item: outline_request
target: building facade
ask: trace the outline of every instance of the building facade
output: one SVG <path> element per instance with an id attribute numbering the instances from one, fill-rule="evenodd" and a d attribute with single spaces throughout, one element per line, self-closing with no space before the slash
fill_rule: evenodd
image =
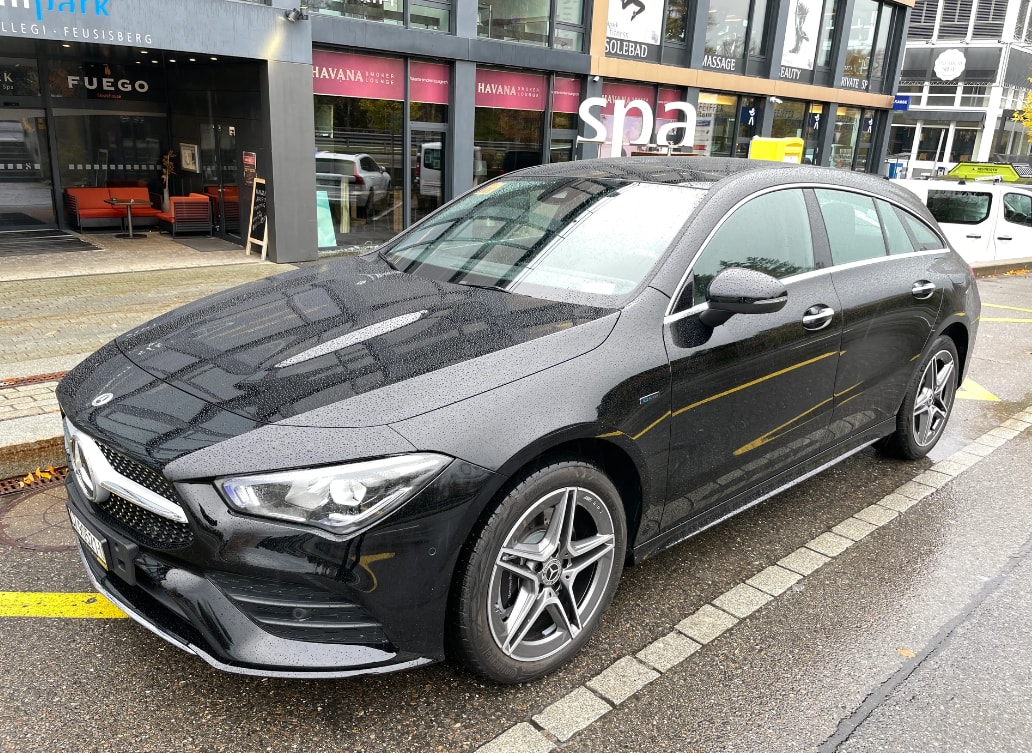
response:
<path id="1" fill-rule="evenodd" d="M 1030 147 L 1021 125 L 1011 119 L 1016 108 L 1020 108 L 1032 76 L 1032 4 L 1027 0 L 918 0 L 912 12 L 897 95 L 898 109 L 893 114 L 888 153 L 906 167 L 909 177 L 921 177 L 944 172 L 963 161 L 1030 162 Z"/>
<path id="2" fill-rule="evenodd" d="M 882 171 L 910 0 L 664 0 L 267 0 L 183 0 L 173 5 L 135 0 L 0 0 L 0 149 L 0 221 L 13 228 L 26 219 L 69 228 L 62 195 L 67 187 L 146 184 L 153 195 L 203 193 L 212 197 L 219 236 L 244 243 L 255 177 L 266 181 L 270 258 L 281 263 L 315 259 L 319 253 L 378 244 L 442 202 L 503 172 L 537 163 L 653 151 L 746 157 L 752 137 L 800 137 L 806 162 L 873 172 Z"/>

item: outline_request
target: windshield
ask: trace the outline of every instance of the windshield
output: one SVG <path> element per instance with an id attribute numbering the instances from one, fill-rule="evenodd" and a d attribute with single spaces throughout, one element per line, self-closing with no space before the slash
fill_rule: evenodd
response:
<path id="1" fill-rule="evenodd" d="M 555 300 L 606 305 L 634 290 L 643 281 L 674 238 L 705 191 L 681 186 L 582 178 L 516 178 L 488 183 L 397 238 L 382 255 L 400 271 L 455 283 L 489 287 Z"/>

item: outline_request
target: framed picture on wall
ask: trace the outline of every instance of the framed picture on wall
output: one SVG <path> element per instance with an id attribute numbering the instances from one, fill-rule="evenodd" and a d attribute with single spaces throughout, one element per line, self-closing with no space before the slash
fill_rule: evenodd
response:
<path id="1" fill-rule="evenodd" d="M 180 143 L 180 166 L 183 171 L 196 173 L 200 172 L 198 157 L 198 146 L 194 144 Z"/>

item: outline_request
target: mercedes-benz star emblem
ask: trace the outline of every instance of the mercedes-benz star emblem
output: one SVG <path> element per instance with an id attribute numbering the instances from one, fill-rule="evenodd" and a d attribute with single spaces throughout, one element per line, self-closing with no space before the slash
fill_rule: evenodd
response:
<path id="1" fill-rule="evenodd" d="M 97 487 L 94 477 L 81 443 L 74 437 L 70 440 L 69 459 L 76 483 L 82 492 L 91 502 L 96 501 Z"/>
<path id="2" fill-rule="evenodd" d="M 91 402 L 92 407 L 100 407 L 109 403 L 114 398 L 113 394 L 109 392 L 106 392 L 96 396 Z"/>

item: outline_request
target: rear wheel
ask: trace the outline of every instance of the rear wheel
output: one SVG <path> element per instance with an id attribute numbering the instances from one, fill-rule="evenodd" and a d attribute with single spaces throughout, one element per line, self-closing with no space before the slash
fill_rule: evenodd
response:
<path id="1" fill-rule="evenodd" d="M 938 337 L 921 361 L 908 387 L 906 396 L 897 415 L 896 431 L 882 441 L 880 448 L 888 454 L 907 459 L 918 459 L 927 455 L 941 437 L 950 417 L 958 384 L 958 355 L 952 340 L 946 337 Z"/>
<path id="2" fill-rule="evenodd" d="M 581 461 L 563 461 L 530 472 L 509 492 L 474 537 L 460 565 L 460 578 L 455 617 L 458 635 L 455 648 L 458 658 L 468 669 L 499 682 L 514 683 L 537 678 L 555 670 L 574 656 L 592 635 L 611 600 L 621 576 L 627 531 L 618 491 L 600 469 Z"/>

